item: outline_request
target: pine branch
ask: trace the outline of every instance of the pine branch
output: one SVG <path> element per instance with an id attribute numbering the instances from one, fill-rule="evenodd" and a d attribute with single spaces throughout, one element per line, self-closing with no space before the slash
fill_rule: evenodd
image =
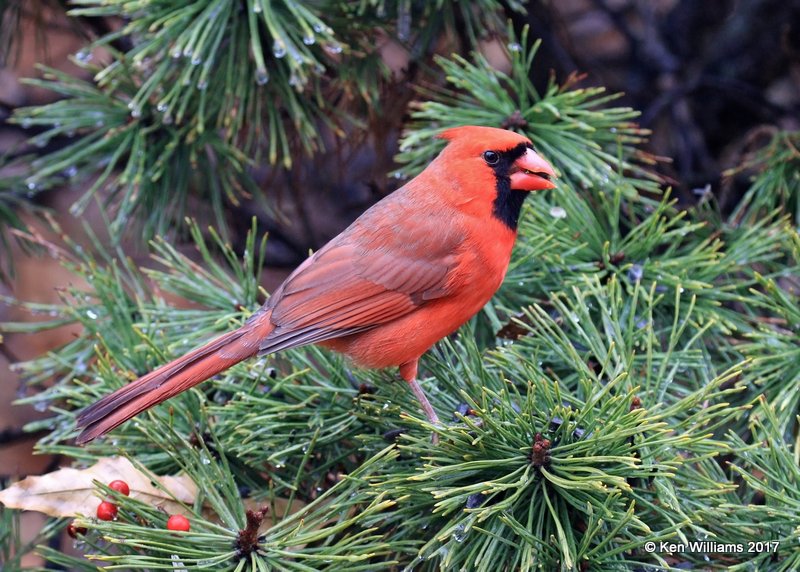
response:
<path id="1" fill-rule="evenodd" d="M 51 519 L 31 538 L 29 533 L 25 532 L 26 540 L 22 541 L 23 533 L 20 511 L 13 511 L 0 505 L 0 556 L 4 566 L 9 570 L 22 570 L 22 560 L 24 556 L 32 552 L 36 547 L 51 540 L 62 530 L 64 525 L 63 520 Z M 27 567 L 23 569 L 33 572 L 44 569 Z"/>
<path id="2" fill-rule="evenodd" d="M 28 228 L 22 215 L 23 213 L 37 216 L 41 215 L 40 209 L 29 200 L 33 197 L 33 193 L 23 191 L 22 176 L 6 174 L 7 162 L 5 157 L 0 156 L 0 282 L 6 282 L 13 276 L 14 268 L 12 253 L 12 236 L 17 236 L 17 244 L 24 247 L 27 243 L 19 238 L 19 234 L 28 232 Z"/>
<path id="3" fill-rule="evenodd" d="M 112 523 L 86 518 L 76 520 L 76 525 L 88 528 L 86 542 L 95 546 L 93 559 L 112 569 L 126 567 L 156 569 L 178 567 L 210 568 L 217 570 L 264 569 L 309 570 L 360 570 L 369 568 L 374 558 L 388 566 L 392 565 L 391 553 L 404 551 L 403 542 L 385 543 L 371 530 L 358 527 L 361 522 L 390 507 L 394 503 L 378 498 L 367 499 L 358 489 L 359 482 L 378 466 L 390 461 L 394 455 L 387 450 L 364 462 L 358 471 L 335 485 L 313 502 L 294 509 L 290 503 L 282 515 L 267 505 L 257 511 L 245 509 L 237 487 L 237 482 L 225 455 L 205 448 L 187 450 L 181 436 L 168 430 L 158 441 L 165 452 L 197 482 L 214 483 L 214 487 L 206 487 L 195 508 L 186 507 L 191 513 L 191 531 L 184 533 L 165 533 L 167 516 L 147 503 L 120 495 L 112 495 L 119 508 L 119 520 Z M 265 516 L 269 514 L 270 528 L 254 532 Z M 208 502 L 214 511 L 210 517 L 196 508 Z M 114 493 L 100 484 L 98 493 L 104 496 Z"/>
<path id="4" fill-rule="evenodd" d="M 732 177 L 741 172 L 756 171 L 751 185 L 731 216 L 731 220 L 737 222 L 751 222 L 759 219 L 763 214 L 778 209 L 792 216 L 796 225 L 800 224 L 800 132 L 775 131 L 769 141 L 750 155 L 741 165 L 724 173 L 725 177 Z"/>
<path id="5" fill-rule="evenodd" d="M 800 509 L 800 472 L 797 461 L 799 452 L 798 442 L 788 443 L 783 437 L 782 423 L 773 408 L 763 396 L 759 401 L 758 416 L 754 418 L 753 426 L 755 437 L 753 443 L 748 443 L 735 435 L 731 435 L 731 442 L 738 454 L 730 466 L 732 473 L 741 479 L 747 488 L 741 502 L 729 502 L 716 507 L 717 513 L 706 515 L 718 535 L 730 542 L 739 542 L 746 546 L 755 541 L 766 544 L 766 548 L 759 548 L 746 563 L 731 569 L 742 570 L 754 566 L 760 566 L 774 570 L 785 571 L 796 569 L 800 563 L 800 551 L 796 549 Z M 720 509 L 725 517 L 720 520 Z"/>
<path id="6" fill-rule="evenodd" d="M 767 400 L 771 420 L 784 432 L 794 431 L 797 426 L 797 413 L 800 408 L 800 347 L 797 334 L 800 329 L 800 307 L 798 303 L 800 295 L 797 288 L 797 269 L 800 262 L 800 236 L 795 232 L 791 235 L 793 239 L 793 263 L 788 266 L 784 277 L 768 278 L 757 275 L 759 289 L 753 291 L 753 302 L 767 310 L 767 316 L 760 320 L 757 328 L 748 337 L 748 341 L 741 346 L 742 353 L 751 358 L 753 363 L 755 389 Z"/>
<path id="7" fill-rule="evenodd" d="M 512 66 L 511 74 L 507 75 L 493 68 L 481 54 L 473 54 L 473 63 L 457 55 L 450 59 L 436 58 L 452 87 L 424 90 L 419 93 L 429 100 L 419 104 L 412 114 L 413 120 L 402 142 L 398 161 L 407 165 L 396 173 L 401 176 L 415 175 L 444 144 L 434 137 L 444 128 L 466 124 L 511 128 L 530 136 L 537 147 L 558 169 L 565 184 L 598 193 L 618 187 L 623 189 L 626 196 L 635 196 L 637 190 L 657 191 L 658 178 L 646 169 L 649 160 L 634 147 L 643 141 L 647 133 L 630 121 L 639 114 L 630 108 L 609 108 L 604 106 L 619 96 L 605 94 L 602 88 L 574 88 L 579 77 L 571 77 L 561 86 L 551 79 L 544 93 L 539 93 L 530 79 L 530 72 L 534 64 L 538 42 L 529 47 L 526 27 L 519 42 L 509 33 L 508 53 Z"/>
<path id="8" fill-rule="evenodd" d="M 165 233 L 184 217 L 192 194 L 211 204 L 220 232 L 225 233 L 225 207 L 261 193 L 249 173 L 250 167 L 265 164 L 289 168 L 297 154 L 321 151 L 320 127 L 325 125 L 339 137 L 359 121 L 347 115 L 347 101 L 362 99 L 361 112 L 371 114 L 363 105 L 376 105 L 382 87 L 391 82 L 374 46 L 374 26 L 387 24 L 385 2 L 303 4 L 249 0 L 242 6 L 220 0 L 207 0 L 177 7 L 168 2 L 149 3 L 146 10 L 137 2 L 79 0 L 68 14 L 85 19 L 119 19 L 128 23 L 104 35 L 75 54 L 74 63 L 94 75 L 90 82 L 45 68 L 45 79 L 28 82 L 66 97 L 53 104 L 16 110 L 14 121 L 25 127 L 43 128 L 30 142 L 41 148 L 56 140 L 59 148 L 43 154 L 28 167 L 24 182 L 31 193 L 94 179 L 72 211 L 79 215 L 96 195 L 113 211 L 112 235 L 116 241 L 136 214 L 145 238 Z M 419 5 L 401 1 L 397 9 L 397 37 L 413 45 L 413 60 L 428 58 L 433 42 L 444 30 L 466 31 L 470 45 L 499 28 L 497 15 L 502 5 L 495 0 L 484 0 L 467 6 L 460 2 L 440 0 Z M 110 56 L 99 65 L 90 63 L 102 51 Z M 421 24 L 411 35 L 410 21 Z M 353 26 L 354 16 L 364 20 Z"/>
<path id="9" fill-rule="evenodd" d="M 222 206 L 225 200 L 234 201 L 255 189 L 245 170 L 250 160 L 221 136 L 219 130 L 204 130 L 202 126 L 186 124 L 178 125 L 148 111 L 130 110 L 130 99 L 137 92 L 136 73 L 124 61 L 118 63 L 120 77 L 110 80 L 109 87 L 98 86 L 54 70 L 45 70 L 45 80 L 28 80 L 30 84 L 55 91 L 69 98 L 43 106 L 18 109 L 13 120 L 23 125 L 51 126 L 35 137 L 38 144 L 45 144 L 54 137 L 66 137 L 68 144 L 31 162 L 26 184 L 31 193 L 54 187 L 69 181 L 81 181 L 96 173 L 99 165 L 103 170 L 71 209 L 72 214 L 80 214 L 98 194 L 112 213 L 112 237 L 119 238 L 133 215 L 142 215 L 144 236 L 166 232 L 174 221 L 182 218 L 190 190 L 197 189 L 210 203 L 219 223 L 224 220 Z M 98 68 L 83 64 L 86 69 L 97 72 Z"/>

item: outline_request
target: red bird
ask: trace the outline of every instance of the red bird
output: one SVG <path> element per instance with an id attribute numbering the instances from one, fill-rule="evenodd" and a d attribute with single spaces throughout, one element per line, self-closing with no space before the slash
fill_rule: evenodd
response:
<path id="1" fill-rule="evenodd" d="M 466 126 L 446 130 L 440 136 L 449 142 L 438 157 L 414 179 L 367 210 L 355 222 L 300 265 L 244 325 L 134 381 L 83 410 L 78 416 L 78 427 L 84 427 L 76 442 L 84 443 L 101 436 L 137 414 L 184 391 L 251 356 L 315 343 L 348 355 L 358 365 L 373 368 L 399 366 L 402 378 L 408 382 L 432 424 L 439 421 L 416 379 L 419 358 L 437 341 L 455 331 L 485 305 L 502 283 L 508 267 L 522 204 L 529 191 L 553 188 L 554 169 L 534 151 L 530 140 L 514 132 L 486 127 Z"/>

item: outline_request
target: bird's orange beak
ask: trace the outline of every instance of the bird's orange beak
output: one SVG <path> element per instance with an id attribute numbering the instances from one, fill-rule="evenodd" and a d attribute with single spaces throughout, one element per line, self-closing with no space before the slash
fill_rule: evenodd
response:
<path id="1" fill-rule="evenodd" d="M 514 162 L 510 176 L 512 190 L 519 190 L 534 191 L 555 188 L 555 184 L 550 180 L 557 177 L 557 176 L 551 165 L 530 148 L 527 148 L 525 154 Z"/>

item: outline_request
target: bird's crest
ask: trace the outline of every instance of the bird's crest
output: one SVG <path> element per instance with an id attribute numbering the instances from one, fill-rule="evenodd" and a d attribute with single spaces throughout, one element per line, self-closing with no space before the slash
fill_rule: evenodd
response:
<path id="1" fill-rule="evenodd" d="M 489 148 L 499 151 L 511 149 L 521 144 L 530 145 L 530 140 L 525 136 L 512 131 L 492 127 L 472 126 L 460 126 L 443 130 L 437 137 L 459 145 L 480 148 L 484 150 Z"/>

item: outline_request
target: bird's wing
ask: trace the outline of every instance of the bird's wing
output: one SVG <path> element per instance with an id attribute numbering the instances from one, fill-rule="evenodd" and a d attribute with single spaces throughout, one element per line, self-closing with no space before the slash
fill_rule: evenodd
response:
<path id="1" fill-rule="evenodd" d="M 412 221 L 411 228 L 373 229 L 365 228 L 363 222 L 354 231 L 331 243 L 308 260 L 291 275 L 266 306 L 271 312 L 270 319 L 276 328 L 260 343 L 261 352 L 271 352 L 364 331 L 408 314 L 428 301 L 448 295 L 451 290 L 447 280 L 456 263 L 463 237 L 452 231 Z"/>

